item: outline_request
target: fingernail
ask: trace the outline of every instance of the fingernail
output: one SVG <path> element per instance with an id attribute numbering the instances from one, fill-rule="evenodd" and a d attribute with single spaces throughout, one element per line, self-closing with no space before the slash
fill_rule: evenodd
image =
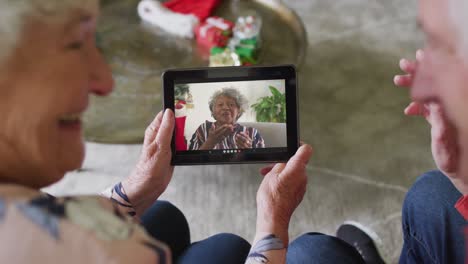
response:
<path id="1" fill-rule="evenodd" d="M 164 110 L 163 120 L 164 119 L 168 119 L 169 117 L 169 115 L 171 111 L 172 110 L 168 108 Z"/>
<path id="2" fill-rule="evenodd" d="M 416 52 L 416 58 L 419 62 L 420 61 L 424 59 L 424 51 L 420 49 Z"/>
<path id="3" fill-rule="evenodd" d="M 306 144 L 302 145 L 301 148 L 303 148 L 308 151 L 311 151 L 312 149 L 312 147 L 310 145 Z"/>
<path id="4" fill-rule="evenodd" d="M 407 60 L 405 59 L 401 59 L 399 63 L 400 67 L 404 68 L 406 65 L 407 64 Z"/>

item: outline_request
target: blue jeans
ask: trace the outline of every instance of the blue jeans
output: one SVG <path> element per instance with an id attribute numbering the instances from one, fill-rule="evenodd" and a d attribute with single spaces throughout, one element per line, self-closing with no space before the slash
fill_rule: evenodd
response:
<path id="1" fill-rule="evenodd" d="M 164 201 L 158 201 L 146 212 L 142 218 L 142 223 L 150 235 L 156 239 L 165 243 L 170 247 L 173 254 L 173 262 L 184 264 L 194 263 L 215 264 L 244 264 L 251 246 L 247 241 L 240 237 L 232 234 L 218 234 L 201 241 L 197 242 L 191 244 L 189 226 L 182 212 L 168 202 Z M 299 237 L 288 246 L 287 263 L 293 264 L 312 263 L 364 263 L 358 252 L 354 248 L 343 241 L 337 238 L 317 233 L 309 233 Z"/>
<path id="2" fill-rule="evenodd" d="M 462 195 L 454 186 L 448 178 L 439 171 L 432 171 L 421 176 L 415 183 L 408 192 L 404 202 L 402 216 L 402 224 L 404 240 L 404 244 L 400 258 L 400 263 L 404 264 L 409 263 L 448 263 L 453 264 L 460 263 L 464 263 L 465 254 L 464 237 L 464 230 L 466 222 L 454 207 L 455 204 Z"/>

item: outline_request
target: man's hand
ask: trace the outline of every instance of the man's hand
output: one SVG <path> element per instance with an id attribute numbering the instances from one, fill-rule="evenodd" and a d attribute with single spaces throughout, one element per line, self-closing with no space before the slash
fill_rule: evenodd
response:
<path id="1" fill-rule="evenodd" d="M 289 160 L 287 164 L 281 163 L 261 169 L 261 173 L 265 176 L 257 193 L 257 231 L 256 240 L 265 235 L 273 234 L 280 238 L 287 247 L 288 243 L 288 232 L 289 222 L 293 213 L 301 202 L 306 191 L 307 183 L 306 166 L 312 154 L 312 148 L 308 145 L 303 145 L 298 150 L 294 156 Z"/>
<path id="2" fill-rule="evenodd" d="M 457 138 L 457 132 L 455 127 L 448 119 L 445 114 L 442 106 L 437 102 L 424 103 L 416 102 L 411 102 L 409 106 L 405 109 L 405 114 L 409 116 L 421 116 L 425 118 L 431 126 L 431 143 L 432 153 L 436 164 L 441 171 L 452 179 L 454 178 L 459 164 L 459 152 Z M 404 59 L 400 60 L 400 67 L 407 75 L 396 75 L 394 81 L 397 86 L 409 88 L 412 87 L 416 71 L 419 63 L 423 63 L 424 53 L 422 50 L 418 50 L 416 57 L 416 61 L 412 61 Z"/>
<path id="3" fill-rule="evenodd" d="M 143 147 L 141 155 L 136 167 L 128 178 L 121 182 L 123 187 L 138 216 L 141 216 L 159 197 L 166 189 L 173 175 L 173 166 L 170 165 L 171 157 L 171 143 L 175 122 L 174 112 L 167 108 L 164 113 L 160 112 L 151 124 L 146 129 Z"/>
<path id="4" fill-rule="evenodd" d="M 217 144 L 224 139 L 224 138 L 233 133 L 233 129 L 234 129 L 233 125 L 229 124 L 225 124 L 221 126 L 217 127 L 216 126 L 214 122 L 208 132 L 208 136 L 205 142 L 200 148 L 202 150 L 206 150 L 213 149 L 216 145 Z"/>
<path id="5" fill-rule="evenodd" d="M 241 132 L 237 134 L 235 140 L 236 138 L 236 144 L 238 149 L 248 149 L 252 148 L 252 142 L 253 144 L 252 138 L 250 138 L 248 134 L 244 132 Z"/>

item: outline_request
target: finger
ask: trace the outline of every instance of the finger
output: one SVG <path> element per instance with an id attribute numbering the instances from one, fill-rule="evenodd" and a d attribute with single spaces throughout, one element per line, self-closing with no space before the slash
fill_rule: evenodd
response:
<path id="1" fill-rule="evenodd" d="M 163 113 L 164 112 L 160 111 L 152 122 L 147 128 L 145 132 L 144 145 L 147 145 L 154 141 L 160 126 L 162 121 Z"/>
<path id="2" fill-rule="evenodd" d="M 286 164 L 284 163 L 279 163 L 275 164 L 269 173 L 278 175 L 283 171 L 286 166 Z"/>
<path id="3" fill-rule="evenodd" d="M 298 173 L 300 173 L 305 170 L 306 167 L 312 155 L 313 150 L 311 146 L 309 145 L 302 145 L 298 150 L 294 156 L 289 160 L 281 174 L 281 177 L 293 177 Z"/>
<path id="4" fill-rule="evenodd" d="M 243 142 L 244 142 L 248 143 L 250 139 L 250 137 L 246 136 L 243 134 L 237 134 L 237 136 L 239 139 L 240 140 Z"/>
<path id="5" fill-rule="evenodd" d="M 246 132 L 240 132 L 240 134 L 246 137 L 250 138 L 249 134 Z"/>
<path id="6" fill-rule="evenodd" d="M 405 110 L 405 114 L 409 116 L 422 116 L 427 118 L 429 116 L 430 112 L 428 107 L 426 104 L 422 104 L 417 102 L 412 102 Z"/>
<path id="7" fill-rule="evenodd" d="M 404 111 L 405 115 L 412 116 L 424 116 L 425 112 L 425 107 L 421 103 L 415 102 L 411 102 L 408 107 L 406 107 Z"/>
<path id="8" fill-rule="evenodd" d="M 173 134 L 175 123 L 175 119 L 173 111 L 170 109 L 166 109 L 162 120 L 161 125 L 156 137 L 156 143 L 158 144 L 159 148 L 164 150 L 168 150 L 170 149 L 171 141 Z"/>
<path id="9" fill-rule="evenodd" d="M 226 125 L 223 125 L 216 128 L 217 133 L 218 132 L 223 131 L 226 129 Z"/>
<path id="10" fill-rule="evenodd" d="M 250 135 L 246 133 L 242 134 L 245 139 L 249 142 L 253 141 L 252 140 L 252 136 L 251 138 Z"/>
<path id="11" fill-rule="evenodd" d="M 243 145 L 244 141 L 242 139 L 239 135 L 236 135 L 236 144 L 239 146 Z"/>
<path id="12" fill-rule="evenodd" d="M 411 87 L 413 83 L 414 78 L 413 75 L 396 75 L 394 78 L 394 84 L 400 87 Z"/>
<path id="13" fill-rule="evenodd" d="M 267 174 L 272 170 L 275 165 L 276 164 L 271 164 L 267 166 L 260 169 L 260 171 L 261 175 L 265 176 Z"/>
<path id="14" fill-rule="evenodd" d="M 430 111 L 430 116 L 431 114 L 430 121 L 431 125 L 437 127 L 442 127 L 442 128 L 446 127 L 448 122 L 442 107 L 440 104 L 436 103 L 430 103 L 428 107 L 428 111 Z"/>
<path id="15" fill-rule="evenodd" d="M 418 49 L 416 53 L 416 59 L 418 62 L 422 62 L 420 61 L 424 60 L 425 53 L 422 49 Z"/>
<path id="16" fill-rule="evenodd" d="M 225 131 L 233 132 L 233 126 L 229 124 L 226 124 L 222 126 L 224 132 Z"/>
<path id="17" fill-rule="evenodd" d="M 222 130 L 222 134 L 223 136 L 227 136 L 231 134 L 232 132 L 232 131 L 230 127 L 224 127 Z"/>
<path id="18" fill-rule="evenodd" d="M 415 74 L 417 66 L 417 62 L 408 60 L 406 59 L 401 59 L 399 65 L 401 69 L 402 70 L 407 73 L 412 75 Z"/>
<path id="19" fill-rule="evenodd" d="M 217 135 L 221 136 L 225 136 L 225 135 L 227 132 L 228 131 L 226 127 L 221 127 L 216 131 Z"/>
<path id="20" fill-rule="evenodd" d="M 238 138 L 236 139 L 236 143 L 238 147 L 238 148 L 243 149 L 250 148 L 251 146 L 250 147 L 249 143 L 242 139 Z"/>

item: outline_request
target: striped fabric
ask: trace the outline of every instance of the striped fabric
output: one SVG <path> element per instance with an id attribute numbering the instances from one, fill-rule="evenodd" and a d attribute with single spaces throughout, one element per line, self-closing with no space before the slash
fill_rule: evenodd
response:
<path id="1" fill-rule="evenodd" d="M 238 133 L 243 132 L 247 134 L 252 140 L 252 148 L 265 148 L 265 143 L 263 139 L 257 129 L 250 127 L 245 127 L 235 123 L 234 131 L 232 135 L 230 135 L 216 145 L 213 149 L 238 149 L 235 138 Z M 209 121 L 204 122 L 206 123 L 201 124 L 192 137 L 190 143 L 189 150 L 198 150 L 204 143 L 208 137 L 208 133 L 210 129 L 214 123 Z"/>

